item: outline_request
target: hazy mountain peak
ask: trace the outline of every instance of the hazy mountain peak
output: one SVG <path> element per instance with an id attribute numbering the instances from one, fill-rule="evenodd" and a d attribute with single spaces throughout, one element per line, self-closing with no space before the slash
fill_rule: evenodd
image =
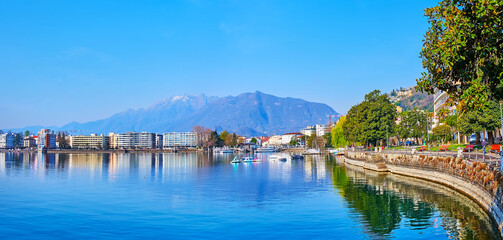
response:
<path id="1" fill-rule="evenodd" d="M 283 98 L 257 91 L 253 93 L 244 93 L 237 96 L 216 97 L 201 95 L 190 95 L 186 94 L 169 97 L 149 107 L 135 110 L 130 109 L 113 115 L 105 119 L 83 123 L 72 122 L 60 128 L 52 128 L 56 130 L 74 130 L 87 133 L 104 133 L 113 132 L 118 133 L 132 131 L 145 131 L 161 133 L 171 131 L 190 131 L 194 125 L 201 125 L 219 131 L 225 130 L 247 136 L 268 135 L 285 132 L 296 132 L 308 125 L 328 123 L 328 116 L 337 114 L 332 108 L 325 104 L 310 102 L 295 98 Z"/>

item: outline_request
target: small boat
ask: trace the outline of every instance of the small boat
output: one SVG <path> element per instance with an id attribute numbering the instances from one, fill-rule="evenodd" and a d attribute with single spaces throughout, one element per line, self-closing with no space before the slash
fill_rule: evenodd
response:
<path id="1" fill-rule="evenodd" d="M 253 162 L 253 159 L 250 157 L 245 157 L 241 160 L 244 162 Z"/>
<path id="2" fill-rule="evenodd" d="M 258 157 L 255 157 L 252 161 L 253 162 L 261 162 L 260 158 L 259 160 Z"/>
<path id="3" fill-rule="evenodd" d="M 285 157 L 280 157 L 279 156 L 278 161 L 285 162 L 287 161 L 287 158 Z"/>
<path id="4" fill-rule="evenodd" d="M 225 154 L 228 153 L 234 153 L 233 149 L 224 149 L 219 152 Z"/>
<path id="5" fill-rule="evenodd" d="M 278 152 L 276 151 L 278 150 L 273 147 L 259 147 L 261 148 L 257 148 L 256 151 L 258 153 L 273 152 Z"/>
<path id="6" fill-rule="evenodd" d="M 292 158 L 292 160 L 303 160 L 304 158 L 304 156 L 296 154 L 297 155 L 293 155 Z"/>
<path id="7" fill-rule="evenodd" d="M 233 163 L 241 163 L 241 161 L 237 156 L 230 162 Z"/>
<path id="8" fill-rule="evenodd" d="M 281 157 L 277 155 L 270 155 L 269 157 L 268 155 L 268 160 L 273 161 L 275 161 L 279 159 Z"/>

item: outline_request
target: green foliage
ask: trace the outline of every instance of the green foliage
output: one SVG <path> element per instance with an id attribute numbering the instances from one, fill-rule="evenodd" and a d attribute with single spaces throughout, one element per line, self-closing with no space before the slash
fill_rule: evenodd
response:
<path id="1" fill-rule="evenodd" d="M 345 136 L 343 130 L 343 125 L 346 121 L 346 117 L 345 116 L 341 116 L 343 117 L 340 117 L 338 122 L 334 128 L 332 128 L 331 133 L 331 142 L 333 147 L 338 148 L 348 145 L 348 141 L 345 138 Z"/>
<path id="2" fill-rule="evenodd" d="M 427 117 L 425 113 L 417 109 L 409 110 L 400 113 L 400 122 L 398 126 L 398 130 L 397 132 L 402 139 L 411 138 L 415 138 L 416 140 L 422 136 L 426 135 L 427 127 Z"/>
<path id="3" fill-rule="evenodd" d="M 315 133 L 313 133 L 307 140 L 307 146 L 310 148 L 314 147 L 313 146 L 313 142 L 314 144 L 315 140 L 317 137 Z"/>
<path id="4" fill-rule="evenodd" d="M 493 101 L 489 101 L 487 110 L 481 109 L 474 109 L 468 110 L 460 114 L 457 121 L 457 125 L 459 129 L 463 134 L 468 135 L 474 133 L 485 131 L 493 131 L 500 126 L 499 111 L 499 107 L 497 103 Z"/>
<path id="5" fill-rule="evenodd" d="M 437 126 L 436 127 L 432 129 L 434 136 L 438 136 L 441 141 L 442 139 L 442 142 L 451 140 L 451 137 L 452 131 L 451 127 L 445 124 Z"/>
<path id="6" fill-rule="evenodd" d="M 332 140 L 331 140 L 332 138 L 331 133 L 327 133 L 322 136 L 324 140 L 325 144 L 325 147 L 332 147 L 332 143 L 331 145 Z"/>
<path id="7" fill-rule="evenodd" d="M 258 140 L 254 137 L 251 139 L 251 143 L 257 144 Z"/>
<path id="8" fill-rule="evenodd" d="M 482 1 L 464 0 L 442 0 L 437 6 L 425 9 L 425 14 L 429 19 L 430 26 L 423 41 L 423 47 L 420 55 L 424 66 L 427 70 L 417 82 L 420 89 L 432 93 L 437 89 L 448 92 L 454 98 L 470 108 L 481 109 L 487 109 L 490 99 L 503 100 L 503 75 L 502 71 L 503 45 L 503 5 L 501 0 L 486 0 Z"/>
<path id="9" fill-rule="evenodd" d="M 295 139 L 292 139 L 289 143 L 290 146 L 297 146 L 299 144 L 299 140 L 294 138 Z"/>
<path id="10" fill-rule="evenodd" d="M 457 114 L 449 115 L 449 116 L 445 118 L 443 122 L 450 126 L 450 127 L 454 129 L 458 129 L 458 128 L 457 124 L 459 115 L 456 113 Z"/>
<path id="11" fill-rule="evenodd" d="M 31 134 L 30 133 L 27 129 L 24 133 L 24 136 L 27 137 Z"/>
<path id="12" fill-rule="evenodd" d="M 224 130 L 224 132 L 223 130 L 220 134 L 220 137 L 224 142 L 229 134 L 229 132 Z"/>
<path id="13" fill-rule="evenodd" d="M 361 103 L 352 107 L 348 112 L 347 116 L 347 120 L 343 125 L 343 131 L 346 139 L 351 142 L 364 142 L 367 144 L 371 144 L 376 145 L 378 141 L 386 139 L 386 134 L 392 135 L 395 131 L 396 126 L 395 121 L 397 115 L 396 110 L 396 106 L 391 103 L 388 96 L 385 94 L 381 94 L 380 90 L 375 90 L 365 96 L 365 100 Z"/>

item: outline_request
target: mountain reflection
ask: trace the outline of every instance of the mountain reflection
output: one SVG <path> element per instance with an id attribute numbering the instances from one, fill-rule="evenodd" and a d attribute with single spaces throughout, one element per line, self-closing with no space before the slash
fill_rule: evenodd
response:
<path id="1" fill-rule="evenodd" d="M 390 174 L 380 174 L 355 167 L 349 166 L 334 165 L 332 177 L 335 188 L 351 208 L 358 213 L 357 218 L 364 224 L 366 232 L 373 238 L 390 238 L 394 230 L 405 227 L 417 230 L 423 230 L 429 228 L 436 229 L 440 228 L 444 229 L 451 239 L 500 239 L 498 232 L 491 220 L 475 203 L 466 197 L 452 190 L 439 185 L 420 181 L 406 177 Z"/>

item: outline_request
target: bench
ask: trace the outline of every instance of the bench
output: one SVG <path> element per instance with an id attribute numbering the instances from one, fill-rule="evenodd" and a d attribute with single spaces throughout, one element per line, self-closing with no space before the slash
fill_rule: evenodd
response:
<path id="1" fill-rule="evenodd" d="M 426 151 L 427 150 L 427 146 L 420 146 L 420 148 L 418 148 L 418 151 Z"/>
<path id="2" fill-rule="evenodd" d="M 462 150 L 465 152 L 470 152 L 474 150 L 474 145 L 466 145 L 464 149 Z"/>
<path id="3" fill-rule="evenodd" d="M 498 144 L 493 144 L 490 150 L 490 152 L 499 153 L 500 151 L 500 146 L 502 145 Z"/>
<path id="4" fill-rule="evenodd" d="M 449 145 L 443 145 L 438 149 L 441 151 L 449 151 Z"/>

